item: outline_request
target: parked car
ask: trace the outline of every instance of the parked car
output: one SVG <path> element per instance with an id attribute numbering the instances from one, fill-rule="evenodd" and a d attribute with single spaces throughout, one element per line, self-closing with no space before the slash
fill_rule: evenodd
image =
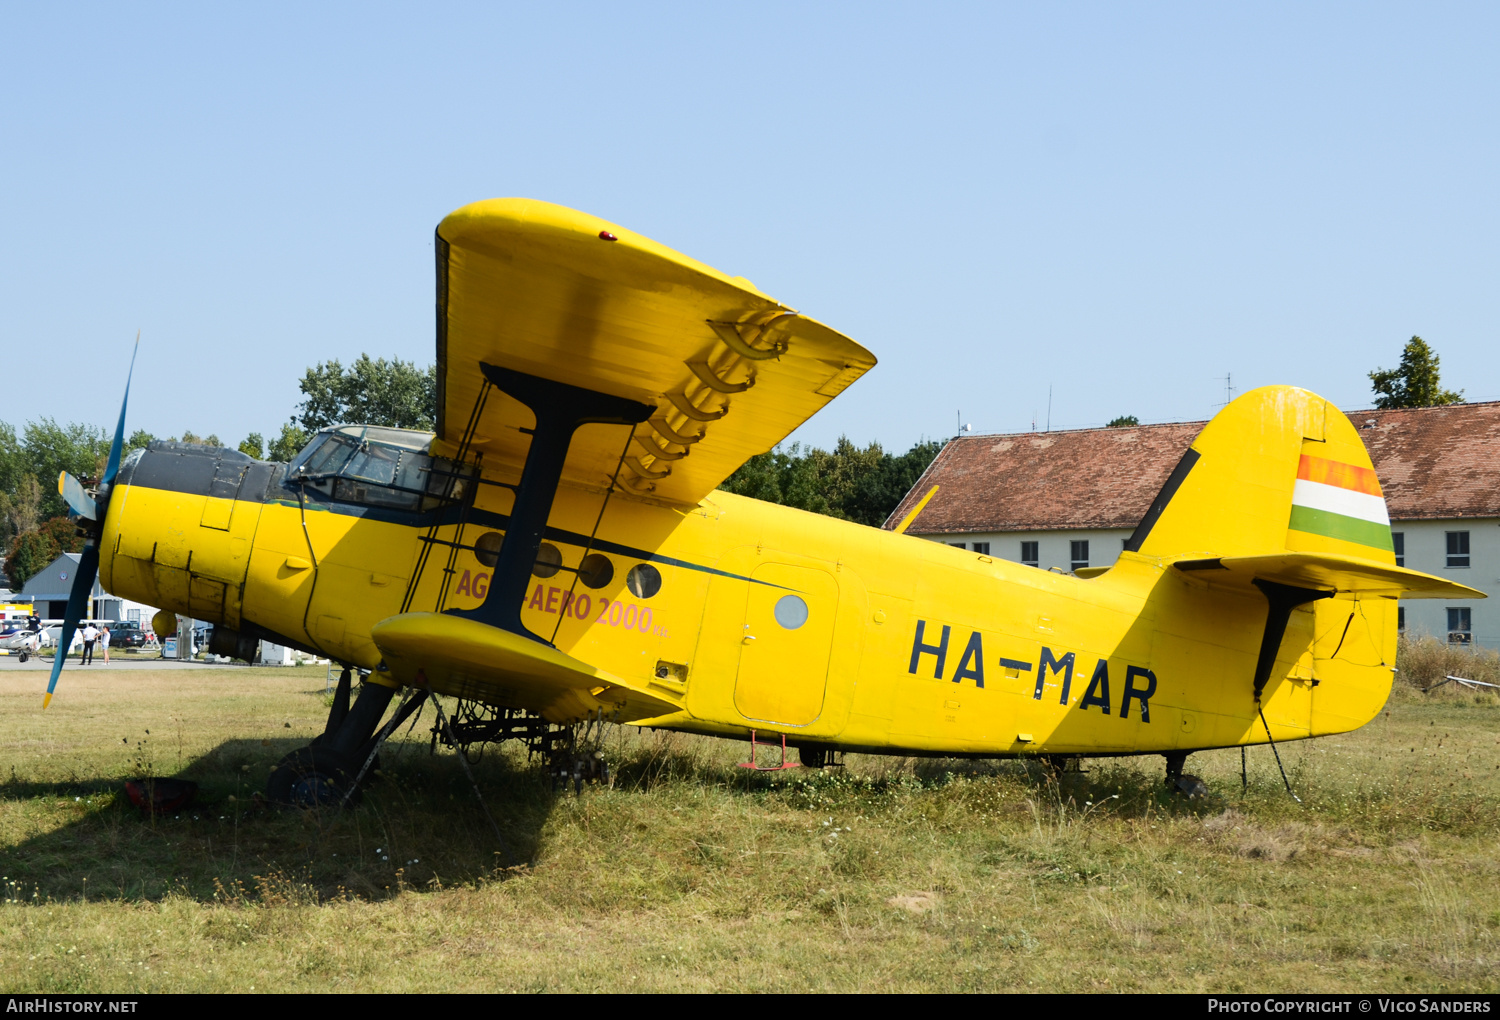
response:
<path id="1" fill-rule="evenodd" d="M 62 627 L 59 623 L 42 628 L 41 635 L 41 643 L 43 647 L 55 647 L 60 639 Z M 81 626 L 74 631 L 68 652 L 80 651 L 83 645 L 82 632 Z"/>
<path id="2" fill-rule="evenodd" d="M 148 643 L 147 634 L 136 621 L 122 621 L 107 625 L 110 632 L 110 649 L 142 648 Z"/>

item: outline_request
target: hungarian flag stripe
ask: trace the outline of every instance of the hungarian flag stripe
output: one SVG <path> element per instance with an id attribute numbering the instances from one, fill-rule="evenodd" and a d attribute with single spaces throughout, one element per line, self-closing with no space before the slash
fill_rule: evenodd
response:
<path id="1" fill-rule="evenodd" d="M 1392 546 L 1388 513 L 1378 480 L 1373 469 L 1304 454 L 1300 459 L 1297 478 L 1294 484 L 1289 528 L 1295 530 L 1390 551 Z"/>
<path id="2" fill-rule="evenodd" d="M 1297 479 L 1333 486 L 1378 497 L 1383 496 L 1375 470 L 1311 455 L 1302 455 L 1299 462 Z"/>

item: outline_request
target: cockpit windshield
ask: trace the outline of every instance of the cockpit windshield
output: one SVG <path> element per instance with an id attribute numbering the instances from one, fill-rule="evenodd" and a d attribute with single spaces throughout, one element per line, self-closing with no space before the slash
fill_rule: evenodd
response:
<path id="1" fill-rule="evenodd" d="M 410 511 L 426 510 L 463 500 L 474 473 L 472 466 L 458 466 L 446 459 L 433 457 L 427 453 L 434 436 L 430 433 L 373 426 L 348 425 L 320 431 L 289 466 L 285 484 L 315 491 L 335 501 Z"/>

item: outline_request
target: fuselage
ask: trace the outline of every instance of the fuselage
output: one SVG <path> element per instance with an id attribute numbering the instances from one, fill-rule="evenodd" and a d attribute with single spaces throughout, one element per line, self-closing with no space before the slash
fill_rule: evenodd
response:
<path id="1" fill-rule="evenodd" d="M 521 617 L 526 629 L 577 659 L 671 694 L 684 710 L 639 723 L 719 735 L 786 734 L 790 743 L 882 752 L 979 756 L 1154 753 L 1263 742 L 1267 737 L 1250 690 L 1266 612 L 1256 594 L 1218 588 L 1151 557 L 1126 552 L 1107 573 L 1088 579 L 1045 571 L 911 537 L 718 492 L 689 509 L 617 492 L 607 501 L 600 489 L 559 488 Z M 475 608 L 487 594 L 495 551 L 506 529 L 513 472 L 485 470 L 473 499 L 425 509 L 373 505 L 354 492 L 326 493 L 287 484 L 286 466 L 250 460 L 234 451 L 160 443 L 125 463 L 101 537 L 101 580 L 111 592 L 251 636 L 268 636 L 370 671 L 381 663 L 370 627 L 401 612 Z M 1347 731 L 1372 719 L 1389 694 L 1395 642 L 1395 599 L 1339 597 L 1296 609 L 1261 706 L 1276 740 Z M 464 695 L 506 705 L 504 684 Z"/>

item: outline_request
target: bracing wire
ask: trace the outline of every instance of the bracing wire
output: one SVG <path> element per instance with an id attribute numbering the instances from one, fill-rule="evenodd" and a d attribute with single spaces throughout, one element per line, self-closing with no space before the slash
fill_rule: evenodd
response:
<path id="1" fill-rule="evenodd" d="M 591 552 L 609 502 L 617 486 L 618 476 L 627 456 L 637 425 L 632 425 L 610 481 L 610 486 L 605 495 L 588 540 L 580 559 L 580 570 L 575 572 L 564 603 L 564 612 L 560 612 L 549 642 L 554 645 L 566 612 L 566 608 L 571 606 L 581 574 L 582 563 Z"/>
<path id="2" fill-rule="evenodd" d="M 1302 803 L 1301 799 L 1295 794 L 1291 787 L 1283 766 L 1275 743 L 1261 707 L 1257 704 L 1257 710 L 1267 734 L 1268 739 L 1288 794 L 1298 803 Z"/>

